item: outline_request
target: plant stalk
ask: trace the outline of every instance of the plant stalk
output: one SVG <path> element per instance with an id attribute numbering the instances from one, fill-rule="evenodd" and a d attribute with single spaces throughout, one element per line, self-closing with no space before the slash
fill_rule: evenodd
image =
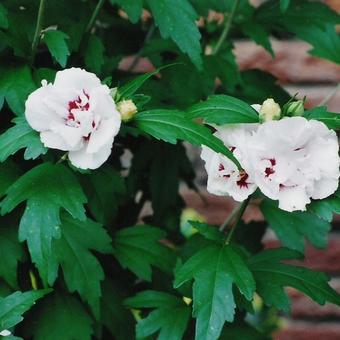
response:
<path id="1" fill-rule="evenodd" d="M 241 205 L 239 205 L 234 208 L 225 220 L 221 225 L 219 228 L 219 231 L 223 231 L 234 219 L 238 213 L 240 209 Z"/>
<path id="2" fill-rule="evenodd" d="M 229 244 L 234 233 L 236 229 L 239 224 L 242 217 L 250 201 L 250 197 L 249 197 L 240 205 L 239 209 L 239 213 L 235 222 L 232 226 L 227 237 L 225 244 Z"/>
<path id="3" fill-rule="evenodd" d="M 216 55 L 218 53 L 222 46 L 229 33 L 237 8 L 239 4 L 239 0 L 234 0 L 234 2 L 231 11 L 227 20 L 225 24 L 225 26 L 217 42 L 217 43 L 212 52 L 212 55 Z"/>
<path id="4" fill-rule="evenodd" d="M 46 0 L 40 0 L 39 8 L 38 13 L 37 19 L 35 32 L 32 44 L 31 64 L 33 64 L 38 45 L 39 45 L 40 38 L 41 34 L 43 20 L 44 16 L 44 12 L 46 3 Z"/>
<path id="5" fill-rule="evenodd" d="M 320 103 L 319 105 L 322 106 L 326 105 L 336 94 L 337 92 L 340 88 L 340 82 Z"/>
<path id="6" fill-rule="evenodd" d="M 99 13 L 104 4 L 105 0 L 99 0 L 91 17 L 87 25 L 85 30 L 85 34 L 86 34 L 90 33 L 92 28 Z"/>

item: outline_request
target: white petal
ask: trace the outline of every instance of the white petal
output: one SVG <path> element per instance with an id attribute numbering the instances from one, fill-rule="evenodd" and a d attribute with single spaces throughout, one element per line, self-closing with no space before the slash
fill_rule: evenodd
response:
<path id="1" fill-rule="evenodd" d="M 104 146 L 105 144 L 110 143 L 112 144 L 113 140 L 113 139 L 119 131 L 120 126 L 121 122 L 119 116 L 117 120 L 117 118 L 112 118 L 107 120 L 101 121 L 99 126 L 97 130 L 93 131 L 89 140 L 87 148 L 87 152 L 92 153 L 96 152 Z"/>
<path id="2" fill-rule="evenodd" d="M 73 151 L 69 152 L 68 156 L 70 161 L 74 166 L 85 170 L 88 169 L 95 169 L 100 167 L 109 157 L 111 153 L 112 143 L 108 143 L 108 144 L 102 147 L 98 152 L 94 153 L 90 153 L 86 152 L 86 148 L 85 147 L 77 151 Z"/>
<path id="3" fill-rule="evenodd" d="M 52 90 L 52 86 L 53 85 L 49 84 L 38 89 L 31 93 L 26 101 L 25 106 L 25 116 L 27 121 L 32 128 L 37 131 L 43 131 L 48 129 L 51 122 L 58 118 L 54 116 L 54 112 L 51 112 L 46 106 L 44 102 L 45 98 L 51 95 Z"/>
<path id="4" fill-rule="evenodd" d="M 327 197 L 334 193 L 337 190 L 339 182 L 338 178 L 323 178 L 314 183 L 314 189 L 312 194 L 312 198 L 315 199 L 322 199 Z"/>
<path id="5" fill-rule="evenodd" d="M 78 68 L 71 68 L 56 72 L 56 77 L 54 82 L 54 86 L 61 89 L 72 89 L 72 88 L 81 90 L 83 89 L 88 91 L 101 85 L 99 78 L 94 74 L 86 71 L 86 70 Z"/>
<path id="6" fill-rule="evenodd" d="M 60 135 L 55 133 L 51 131 L 45 131 L 40 133 L 40 138 L 45 147 L 65 151 L 69 151 L 70 146 L 60 137 Z"/>
<path id="7" fill-rule="evenodd" d="M 83 137 L 83 133 L 81 129 L 79 128 L 68 126 L 64 124 L 59 124 L 55 123 L 57 124 L 53 124 L 50 128 L 51 131 L 60 136 L 63 140 L 69 146 L 69 150 L 74 150 L 79 149 L 80 145 L 82 145 Z"/>
<path id="8" fill-rule="evenodd" d="M 279 196 L 279 208 L 290 212 L 299 210 L 302 211 L 306 210 L 306 205 L 311 202 L 310 201 L 309 197 L 306 192 L 305 188 L 298 186 L 295 187 L 287 188 L 282 189 Z"/>

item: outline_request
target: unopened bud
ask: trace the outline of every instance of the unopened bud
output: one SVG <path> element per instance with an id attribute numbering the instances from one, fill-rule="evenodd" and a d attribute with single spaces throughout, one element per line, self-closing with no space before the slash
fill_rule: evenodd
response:
<path id="1" fill-rule="evenodd" d="M 131 100 L 122 100 L 117 104 L 117 108 L 121 115 L 122 120 L 124 121 L 128 121 L 132 119 L 133 117 L 137 112 L 137 108 L 133 101 Z"/>
<path id="2" fill-rule="evenodd" d="M 296 100 L 298 101 L 294 101 L 288 104 L 287 111 L 287 115 L 292 116 L 302 116 L 304 113 L 304 101 L 302 100 Z"/>
<path id="3" fill-rule="evenodd" d="M 180 229 L 182 234 L 185 238 L 189 238 L 193 235 L 198 232 L 189 222 L 190 221 L 204 222 L 204 218 L 195 210 L 191 208 L 187 208 L 182 211 L 182 212 L 180 220 Z"/>
<path id="4" fill-rule="evenodd" d="M 278 103 L 276 103 L 273 99 L 269 98 L 270 99 L 265 100 L 262 105 L 259 114 L 260 122 L 266 122 L 274 120 L 279 120 L 281 116 L 281 109 Z"/>

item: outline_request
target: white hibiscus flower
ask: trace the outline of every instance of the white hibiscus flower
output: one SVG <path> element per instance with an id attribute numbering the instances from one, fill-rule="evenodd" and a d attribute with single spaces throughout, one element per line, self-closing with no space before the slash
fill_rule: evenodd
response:
<path id="1" fill-rule="evenodd" d="M 72 68 L 57 72 L 54 84 L 49 84 L 45 81 L 41 82 L 43 86 L 32 93 L 27 99 L 25 114 L 29 125 L 35 130 L 39 131 L 41 140 L 46 147 L 67 151 L 69 159 L 74 166 L 84 169 L 95 169 L 102 165 L 109 157 L 114 139 L 120 129 L 121 117 L 116 108 L 116 104 L 110 95 L 110 90 L 106 85 L 102 85 L 96 75 L 79 68 Z"/>
<path id="2" fill-rule="evenodd" d="M 243 201 L 256 190 L 256 186 L 252 172 L 250 171 L 248 149 L 248 141 L 252 132 L 257 128 L 258 124 L 239 124 L 235 125 L 216 126 L 217 131 L 213 134 L 223 141 L 225 146 L 229 148 L 240 163 L 243 169 L 240 171 L 234 163 L 230 159 L 225 156 L 215 152 L 206 146 L 202 147 L 201 157 L 205 162 L 205 166 L 208 176 L 207 189 L 210 193 L 221 196 L 231 196 L 237 201 Z"/>
<path id="3" fill-rule="evenodd" d="M 256 183 L 264 194 L 274 200 L 278 200 L 280 208 L 287 211 L 304 210 L 311 199 L 322 199 L 334 193 L 338 187 L 339 171 L 338 140 L 334 131 L 328 129 L 323 123 L 313 120 L 309 121 L 301 117 L 293 117 L 275 121 L 270 121 L 261 125 L 251 139 L 250 150 L 252 169 Z"/>

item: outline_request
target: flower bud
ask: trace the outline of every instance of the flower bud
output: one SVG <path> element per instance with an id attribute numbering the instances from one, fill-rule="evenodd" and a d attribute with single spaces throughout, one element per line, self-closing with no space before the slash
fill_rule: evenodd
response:
<path id="1" fill-rule="evenodd" d="M 281 109 L 278 103 L 276 103 L 272 98 L 268 98 L 270 99 L 265 100 L 262 105 L 259 114 L 260 122 L 266 122 L 274 120 L 279 120 L 281 116 Z"/>
<path id="2" fill-rule="evenodd" d="M 286 111 L 288 116 L 302 116 L 304 113 L 304 101 L 302 100 L 296 100 L 298 101 L 294 101 L 288 104 L 287 109 Z"/>
<path id="3" fill-rule="evenodd" d="M 197 211 L 191 208 L 187 208 L 182 211 L 182 212 L 180 220 L 180 229 L 182 234 L 185 238 L 189 238 L 196 233 L 197 233 L 197 229 L 196 229 L 188 222 L 191 221 L 204 222 L 205 220 Z"/>
<path id="4" fill-rule="evenodd" d="M 137 111 L 137 107 L 136 106 L 132 100 L 123 100 L 117 104 L 117 108 L 121 115 L 122 120 L 126 122 L 127 121 L 131 120 Z"/>

